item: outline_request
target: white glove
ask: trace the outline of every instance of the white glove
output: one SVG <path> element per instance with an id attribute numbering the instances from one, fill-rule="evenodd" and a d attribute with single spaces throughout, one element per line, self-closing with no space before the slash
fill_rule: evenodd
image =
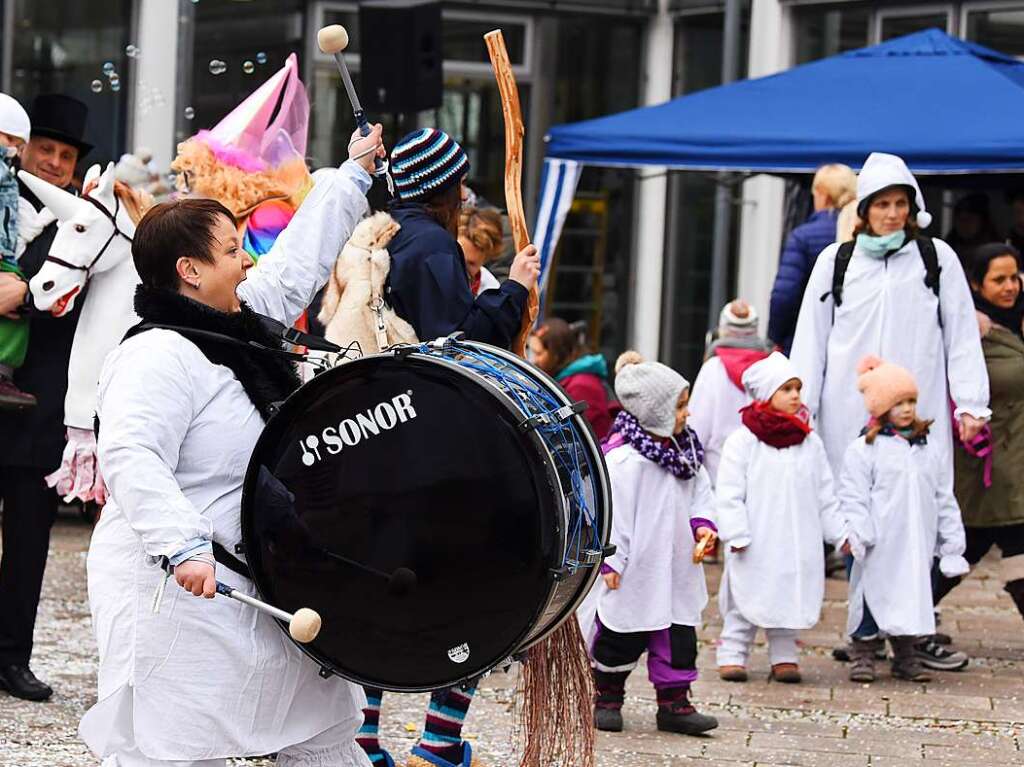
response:
<path id="1" fill-rule="evenodd" d="M 60 469 L 44 478 L 50 488 L 54 486 L 67 503 L 76 498 L 86 501 L 94 501 L 102 506 L 106 501 L 107 495 L 106 488 L 98 468 L 96 437 L 93 430 L 67 427 L 67 442 L 62 457 Z"/>
<path id="2" fill-rule="evenodd" d="M 966 559 L 960 555 L 945 555 L 940 558 L 939 565 L 940 572 L 946 577 L 949 578 L 966 575 L 970 570 L 970 566 Z"/>

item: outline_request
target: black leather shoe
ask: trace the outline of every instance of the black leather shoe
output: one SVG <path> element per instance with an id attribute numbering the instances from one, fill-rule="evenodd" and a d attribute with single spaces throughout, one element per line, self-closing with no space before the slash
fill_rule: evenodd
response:
<path id="1" fill-rule="evenodd" d="M 28 666 L 20 665 L 7 665 L 0 668 L 0 689 L 5 690 L 13 696 L 22 699 L 32 701 L 43 701 L 49 698 L 53 692 L 52 688 L 37 679 Z"/>

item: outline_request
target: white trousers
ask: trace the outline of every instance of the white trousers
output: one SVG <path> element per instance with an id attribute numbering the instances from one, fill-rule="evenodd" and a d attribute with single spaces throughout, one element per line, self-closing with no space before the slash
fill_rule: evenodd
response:
<path id="1" fill-rule="evenodd" d="M 746 666 L 750 649 L 759 628 L 746 620 L 734 606 L 723 617 L 723 625 L 717 655 L 717 665 L 722 666 L 731 665 Z M 765 633 L 767 640 L 771 665 L 798 662 L 797 631 L 792 629 L 766 628 Z"/>
<path id="2" fill-rule="evenodd" d="M 371 763 L 363 750 L 355 743 L 351 723 L 327 729 L 303 743 L 282 749 L 277 756 L 276 763 L 277 767 L 371 767 Z M 106 757 L 101 767 L 226 767 L 228 759 L 224 758 L 194 761 L 166 761 L 150 759 L 136 749 Z"/>

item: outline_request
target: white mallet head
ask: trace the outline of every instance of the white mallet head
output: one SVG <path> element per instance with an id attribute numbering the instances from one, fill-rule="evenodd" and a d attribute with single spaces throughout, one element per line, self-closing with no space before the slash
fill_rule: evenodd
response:
<path id="1" fill-rule="evenodd" d="M 349 36 L 346 29 L 342 25 L 335 24 L 322 27 L 317 34 L 317 41 L 320 50 L 327 54 L 334 54 L 339 53 L 345 50 L 349 43 Z"/>
<path id="2" fill-rule="evenodd" d="M 298 642 L 303 643 L 308 643 L 314 640 L 320 631 L 321 625 L 321 618 L 318 613 L 309 608 L 301 608 L 294 613 L 289 625 L 289 632 L 291 637 Z"/>

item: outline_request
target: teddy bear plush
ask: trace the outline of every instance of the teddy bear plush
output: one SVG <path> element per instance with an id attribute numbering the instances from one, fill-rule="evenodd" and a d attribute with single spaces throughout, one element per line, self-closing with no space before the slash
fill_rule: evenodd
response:
<path id="1" fill-rule="evenodd" d="M 388 213 L 380 212 L 360 222 L 339 255 L 324 293 L 319 319 L 324 326 L 327 339 L 345 348 L 353 348 L 355 342 L 362 356 L 377 353 L 392 345 L 418 342 L 414 329 L 383 302 L 383 291 L 390 267 L 390 256 L 386 248 L 399 229 L 399 225 Z"/>

